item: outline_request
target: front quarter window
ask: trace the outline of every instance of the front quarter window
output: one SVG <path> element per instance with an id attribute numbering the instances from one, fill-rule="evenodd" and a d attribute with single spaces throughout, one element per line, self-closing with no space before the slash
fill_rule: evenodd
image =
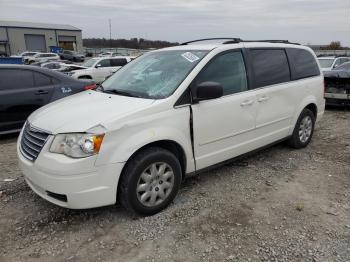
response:
<path id="1" fill-rule="evenodd" d="M 121 93 L 144 98 L 160 99 L 168 97 L 173 93 L 192 70 L 207 53 L 209 51 L 185 50 L 166 50 L 147 53 L 124 66 L 102 84 L 104 91 L 109 92 Z"/>

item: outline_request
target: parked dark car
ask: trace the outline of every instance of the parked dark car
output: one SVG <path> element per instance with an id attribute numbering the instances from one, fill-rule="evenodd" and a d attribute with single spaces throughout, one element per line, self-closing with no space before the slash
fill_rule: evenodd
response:
<path id="1" fill-rule="evenodd" d="M 61 59 L 67 60 L 75 62 L 83 62 L 85 60 L 85 56 L 74 51 L 67 50 L 63 50 L 59 55 Z"/>
<path id="2" fill-rule="evenodd" d="M 336 69 L 324 72 L 325 84 L 325 97 L 327 105 L 341 105 L 350 106 L 350 61 L 337 67 Z"/>
<path id="3" fill-rule="evenodd" d="M 95 88 L 94 82 L 90 81 L 76 80 L 64 74 L 47 69 L 33 66 L 17 65 L 0 65 L 0 134 L 10 133 L 19 131 L 30 114 L 37 109 L 49 103 L 59 99 L 86 90 Z"/>

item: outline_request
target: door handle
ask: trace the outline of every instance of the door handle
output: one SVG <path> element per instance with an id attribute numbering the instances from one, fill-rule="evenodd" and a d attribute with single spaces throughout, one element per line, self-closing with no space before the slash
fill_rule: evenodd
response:
<path id="1" fill-rule="evenodd" d="M 254 100 L 247 100 L 243 102 L 239 105 L 244 106 L 248 106 L 253 104 L 254 102 Z"/>
<path id="2" fill-rule="evenodd" d="M 48 94 L 48 91 L 44 90 L 39 90 L 34 94 L 37 95 L 41 95 Z"/>
<path id="3" fill-rule="evenodd" d="M 258 97 L 258 102 L 261 102 L 266 101 L 270 98 L 267 96 L 263 96 L 259 98 Z"/>

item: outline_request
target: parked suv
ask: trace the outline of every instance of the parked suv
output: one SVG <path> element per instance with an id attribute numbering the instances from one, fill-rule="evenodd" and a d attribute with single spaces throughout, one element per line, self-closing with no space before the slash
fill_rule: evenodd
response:
<path id="1" fill-rule="evenodd" d="M 15 65 L 0 65 L 0 134 L 19 132 L 27 118 L 31 113 L 42 106 L 59 99 L 94 87 L 92 82 L 81 81 L 73 79 L 63 74 L 55 72 L 51 70 L 33 66 Z"/>
<path id="2" fill-rule="evenodd" d="M 84 63 L 82 66 L 88 69 L 78 70 L 72 72 L 71 76 L 78 79 L 91 79 L 98 83 L 103 81 L 133 59 L 130 57 L 120 56 L 118 57 L 101 57 L 93 58 Z"/>
<path id="3" fill-rule="evenodd" d="M 37 194 L 51 202 L 64 207 L 76 209 L 89 208 L 113 204 L 118 200 L 128 209 L 143 215 L 151 215 L 160 211 L 170 204 L 176 195 L 183 180 L 188 175 L 197 173 L 246 153 L 286 139 L 293 148 L 304 148 L 310 143 L 316 122 L 323 114 L 325 106 L 323 80 L 316 57 L 310 48 L 288 43 L 246 42 L 239 39 L 233 39 L 221 44 L 187 44 L 148 52 L 120 69 L 94 91 L 87 91 L 69 98 L 60 100 L 37 111 L 30 116 L 18 139 L 18 156 L 21 169 L 28 184 Z"/>
<path id="4" fill-rule="evenodd" d="M 75 51 L 65 50 L 64 49 L 62 53 L 59 53 L 60 58 L 62 59 L 71 61 L 76 62 L 83 62 L 85 58 L 85 56 Z"/>
<path id="5" fill-rule="evenodd" d="M 54 60 L 58 60 L 61 58 L 55 53 L 38 53 L 32 56 L 28 56 L 24 58 L 24 63 L 26 64 L 30 64 L 38 62 L 45 62 Z"/>

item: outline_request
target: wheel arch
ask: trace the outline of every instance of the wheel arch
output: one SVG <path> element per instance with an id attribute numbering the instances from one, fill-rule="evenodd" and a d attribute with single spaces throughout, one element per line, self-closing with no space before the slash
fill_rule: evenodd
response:
<path id="1" fill-rule="evenodd" d="M 309 109 L 314 115 L 316 121 L 317 118 L 317 114 L 318 110 L 317 109 L 317 105 L 314 103 L 310 103 L 303 108 L 306 109 L 304 108 Z"/>
<path id="2" fill-rule="evenodd" d="M 306 108 L 310 110 L 314 113 L 315 119 L 315 120 L 317 119 L 318 109 L 316 99 L 314 96 L 308 96 L 303 99 L 302 103 L 300 103 L 298 108 L 296 110 L 290 127 L 289 134 L 290 135 L 292 134 L 297 121 L 302 111 Z"/>
<path id="3" fill-rule="evenodd" d="M 182 171 L 182 179 L 184 179 L 186 174 L 186 172 L 187 160 L 185 151 L 181 145 L 175 141 L 174 140 L 164 139 L 165 140 L 160 140 L 148 143 L 144 145 L 138 149 L 130 156 L 126 162 L 126 164 L 130 161 L 141 151 L 147 148 L 153 147 L 157 147 L 162 148 L 169 151 L 175 155 L 178 159 L 180 163 Z M 122 175 L 124 170 L 126 165 L 125 164 L 122 171 Z"/>
<path id="4" fill-rule="evenodd" d="M 92 76 L 88 75 L 82 75 L 77 78 L 79 79 L 93 79 Z"/>

